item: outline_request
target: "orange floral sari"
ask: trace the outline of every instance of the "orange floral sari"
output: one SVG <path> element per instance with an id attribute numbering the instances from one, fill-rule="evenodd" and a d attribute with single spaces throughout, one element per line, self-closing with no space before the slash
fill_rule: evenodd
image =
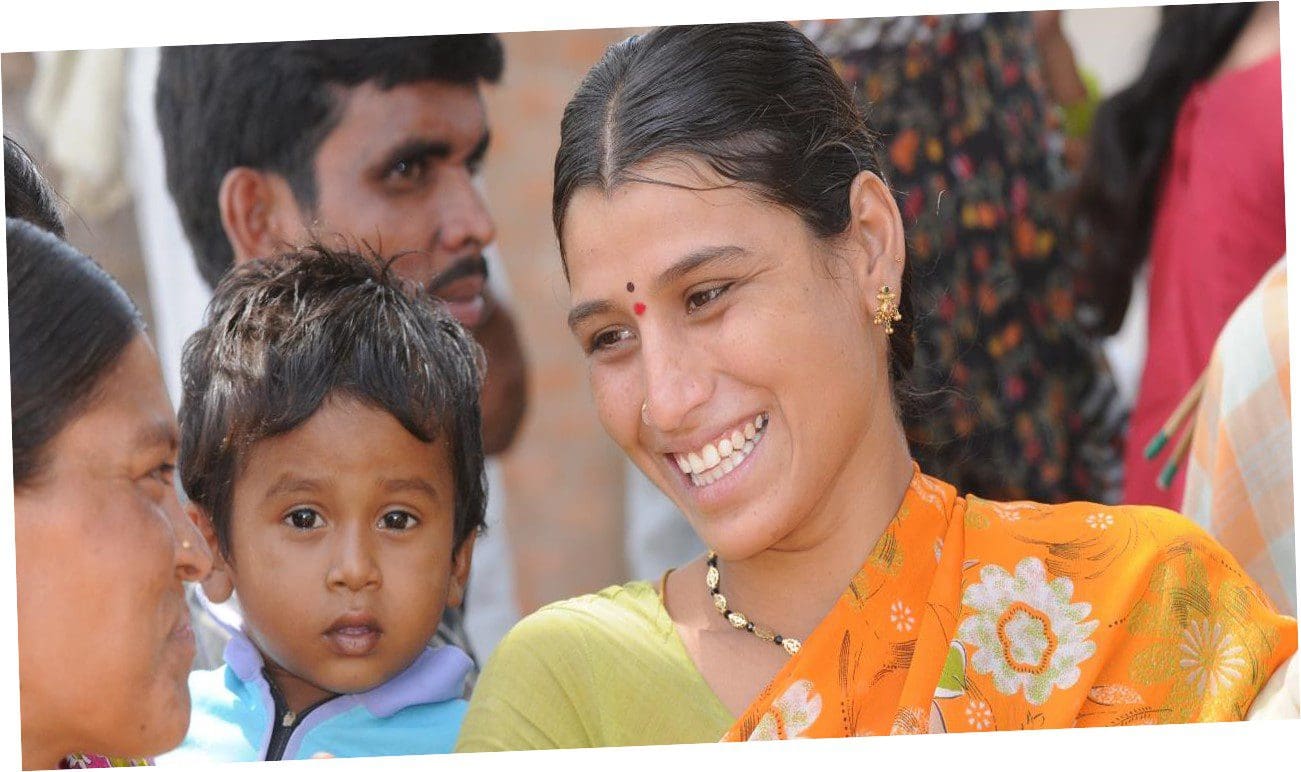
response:
<path id="1" fill-rule="evenodd" d="M 1276 667 L 1297 649 L 1297 620 L 1281 615 L 1226 551 L 1182 515 L 1154 507 L 989 502 L 972 496 L 958 497 L 954 487 L 916 471 L 899 511 L 833 610 L 724 737 L 726 741 L 1240 720 Z"/>

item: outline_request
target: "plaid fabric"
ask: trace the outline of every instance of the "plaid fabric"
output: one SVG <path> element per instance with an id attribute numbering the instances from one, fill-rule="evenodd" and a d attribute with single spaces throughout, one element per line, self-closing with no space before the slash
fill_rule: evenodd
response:
<path id="1" fill-rule="evenodd" d="M 1200 524 L 1231 552 L 1286 614 L 1297 614 L 1295 530 L 1293 500 L 1287 317 L 1287 282 L 1285 258 L 1278 262 L 1233 313 L 1217 341 L 1208 366 L 1205 389 L 1197 409 L 1182 511 Z"/>

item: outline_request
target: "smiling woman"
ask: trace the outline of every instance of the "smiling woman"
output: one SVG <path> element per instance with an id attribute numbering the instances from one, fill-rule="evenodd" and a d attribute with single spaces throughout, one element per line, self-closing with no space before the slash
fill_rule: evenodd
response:
<path id="1" fill-rule="evenodd" d="M 120 287 L 92 261 L 51 234 L 11 218 L 6 223 L 14 461 L 20 688 L 23 768 L 53 768 L 65 757 L 89 751 L 123 757 L 144 757 L 170 749 L 182 740 L 191 714 L 186 679 L 195 651 L 181 581 L 201 579 L 212 566 L 199 534 L 182 513 L 171 481 L 178 434 L 155 354 L 143 333 L 140 317 Z"/>
<path id="2" fill-rule="evenodd" d="M 612 47 L 588 75 L 564 113 L 552 211 L 573 299 L 570 326 L 588 361 L 591 388 L 603 426 L 626 454 L 676 503 L 711 551 L 666 575 L 658 588 L 638 582 L 546 607 L 517 625 L 490 660 L 474 694 L 457 749 L 490 750 L 1224 720 L 1243 718 L 1265 681 L 1296 648 L 1296 620 L 1280 615 L 1225 551 L 1184 517 L 1156 508 L 985 502 L 923 473 L 912 461 L 900 424 L 897 385 L 912 364 L 910 272 L 899 210 L 877 163 L 878 144 L 840 79 L 817 48 L 788 24 L 775 23 L 657 29 Z"/>

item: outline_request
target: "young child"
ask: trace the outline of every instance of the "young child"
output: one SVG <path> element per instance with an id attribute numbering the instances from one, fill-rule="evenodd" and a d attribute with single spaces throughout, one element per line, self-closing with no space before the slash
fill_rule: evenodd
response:
<path id="1" fill-rule="evenodd" d="M 233 619 L 223 667 L 190 675 L 193 718 L 184 744 L 157 763 L 443 753 L 451 750 L 467 705 L 461 696 L 471 660 L 456 647 L 428 648 L 445 605 L 461 603 L 476 533 L 483 525 L 485 497 L 479 409 L 480 353 L 460 325 L 423 291 L 403 285 L 375 260 L 316 247 L 246 266 L 224 280 L 207 310 L 206 323 L 188 342 L 184 351 L 179 472 L 190 507 L 214 554 L 214 571 L 202 588 L 213 605 L 236 595 L 243 619 Z"/>

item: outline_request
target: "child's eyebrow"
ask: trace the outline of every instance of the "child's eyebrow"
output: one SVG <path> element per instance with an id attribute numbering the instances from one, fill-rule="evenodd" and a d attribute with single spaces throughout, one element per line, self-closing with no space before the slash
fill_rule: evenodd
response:
<path id="1" fill-rule="evenodd" d="M 283 494 L 292 493 L 315 492 L 322 487 L 319 481 L 295 476 L 289 473 L 284 473 L 265 492 L 264 499 L 270 499 Z"/>
<path id="2" fill-rule="evenodd" d="M 386 492 L 391 493 L 411 491 L 421 492 L 436 500 L 441 498 L 436 488 L 423 478 L 394 478 L 385 480 L 381 488 Z"/>

